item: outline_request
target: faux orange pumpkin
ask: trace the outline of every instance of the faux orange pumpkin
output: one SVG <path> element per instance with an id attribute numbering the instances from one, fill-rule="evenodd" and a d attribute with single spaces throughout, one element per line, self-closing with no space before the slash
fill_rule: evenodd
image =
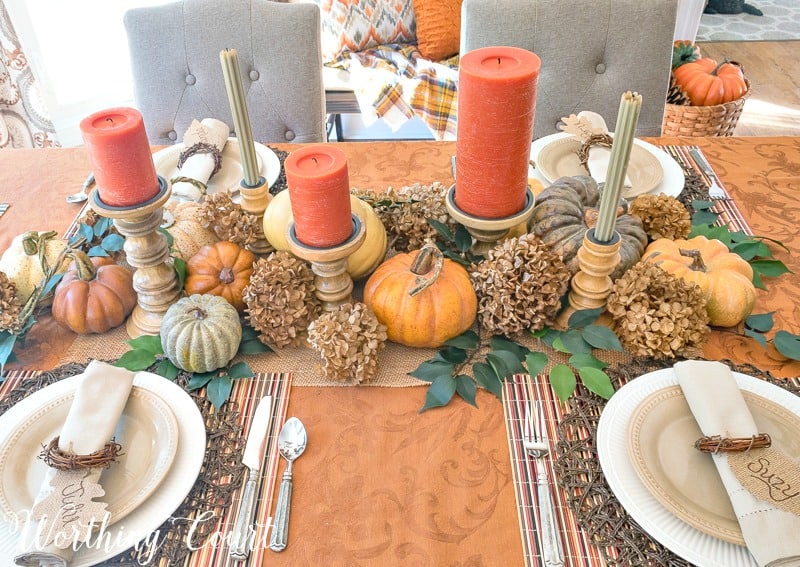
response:
<path id="1" fill-rule="evenodd" d="M 740 66 L 726 61 L 719 64 L 713 59 L 707 58 L 701 58 L 694 61 L 681 65 L 673 71 L 675 81 L 687 95 L 694 106 L 712 106 L 737 100 L 746 94 L 748 87 Z"/>
<path id="2" fill-rule="evenodd" d="M 364 290 L 364 303 L 373 311 L 380 322 L 386 326 L 389 340 L 411 347 L 439 347 L 446 341 L 468 330 L 474 322 L 477 312 L 477 298 L 466 269 L 454 261 L 444 258 L 440 250 L 431 244 L 415 252 L 393 256 L 380 265 L 367 281 Z"/>
<path id="3" fill-rule="evenodd" d="M 74 260 L 55 289 L 52 307 L 53 318 L 62 325 L 79 334 L 103 333 L 122 324 L 137 304 L 137 295 L 133 287 L 133 275 L 128 269 L 115 263 L 110 257 L 89 257 L 82 251 L 73 252 Z"/>
<path id="4" fill-rule="evenodd" d="M 658 265 L 666 271 L 700 286 L 707 298 L 707 311 L 711 325 L 726 327 L 735 326 L 747 317 L 753 309 L 756 298 L 752 267 L 740 256 L 729 251 L 728 247 L 720 240 L 708 239 L 703 235 L 688 239 L 671 240 L 665 238 L 656 240 L 645 249 L 644 259 Z"/>
<path id="5" fill-rule="evenodd" d="M 188 294 L 210 294 L 223 297 L 240 312 L 244 310 L 243 291 L 248 284 L 253 271 L 253 264 L 256 259 L 255 255 L 251 252 L 230 241 L 221 241 L 202 247 L 186 264 L 187 273 L 184 288 Z"/>

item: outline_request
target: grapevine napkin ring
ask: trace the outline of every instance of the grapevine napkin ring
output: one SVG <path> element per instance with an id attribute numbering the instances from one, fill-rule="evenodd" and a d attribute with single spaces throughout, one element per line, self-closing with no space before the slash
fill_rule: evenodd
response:
<path id="1" fill-rule="evenodd" d="M 177 168 L 180 170 L 188 158 L 196 154 L 207 153 L 212 155 L 214 162 L 214 168 L 209 176 L 212 176 L 220 170 L 222 166 L 222 154 L 218 147 L 213 144 L 204 143 L 200 142 L 193 145 L 181 152 L 177 164 Z"/>
<path id="2" fill-rule="evenodd" d="M 585 140 L 577 151 L 577 155 L 581 165 L 583 166 L 586 171 L 589 171 L 588 165 L 589 153 L 591 147 L 596 146 L 611 148 L 612 146 L 613 138 L 608 134 L 592 134 Z"/>
<path id="3" fill-rule="evenodd" d="M 100 450 L 87 455 L 79 455 L 61 451 L 58 447 L 59 437 L 57 436 L 46 446 L 43 445 L 43 449 L 39 456 L 49 467 L 59 470 L 64 471 L 89 468 L 107 468 L 116 461 L 116 457 L 121 454 L 122 446 L 112 440 L 106 444 L 104 448 Z"/>
<path id="4" fill-rule="evenodd" d="M 761 433 L 750 437 L 734 438 L 724 438 L 718 435 L 714 436 L 705 436 L 700 438 L 695 442 L 694 447 L 698 450 L 705 453 L 732 452 L 745 452 L 755 448 L 766 448 L 771 446 L 771 439 L 769 434 Z"/>

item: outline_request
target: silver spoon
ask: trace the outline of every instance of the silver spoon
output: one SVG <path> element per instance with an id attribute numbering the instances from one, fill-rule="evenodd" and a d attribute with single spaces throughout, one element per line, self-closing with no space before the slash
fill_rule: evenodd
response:
<path id="1" fill-rule="evenodd" d="M 67 202 L 72 204 L 81 203 L 88 199 L 88 190 L 95 182 L 94 174 L 91 172 L 84 182 L 80 191 L 67 196 L 66 199 Z"/>
<path id="2" fill-rule="evenodd" d="M 292 469 L 293 461 L 299 457 L 304 451 L 307 443 L 307 434 L 304 426 L 298 418 L 292 416 L 284 424 L 278 438 L 279 453 L 287 462 L 286 470 L 283 474 L 276 506 L 269 548 L 277 552 L 282 551 L 286 548 L 288 539 L 288 530 L 292 484 Z"/>

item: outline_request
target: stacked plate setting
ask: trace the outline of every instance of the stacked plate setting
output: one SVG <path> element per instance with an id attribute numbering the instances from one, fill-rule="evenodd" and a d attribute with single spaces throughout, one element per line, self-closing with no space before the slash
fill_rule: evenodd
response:
<path id="1" fill-rule="evenodd" d="M 710 457 L 694 449 L 694 443 L 702 434 L 683 395 L 672 369 L 664 369 L 636 378 L 618 390 L 603 409 L 597 431 L 597 447 L 600 464 L 609 486 L 631 517 L 656 540 L 687 561 L 704 566 L 735 567 L 756 567 L 756 563 L 746 548 L 727 494 Z M 769 432 L 774 445 L 794 459 L 800 459 L 800 398 L 788 391 L 757 378 L 734 372 L 734 377 L 760 430 Z"/>
<path id="2" fill-rule="evenodd" d="M 106 534 L 101 542 L 93 539 L 75 553 L 72 567 L 90 566 L 119 554 L 147 537 L 173 514 L 194 485 L 204 460 L 206 439 L 204 419 L 193 400 L 181 387 L 160 376 L 139 371 L 134 378 L 132 391 L 114 434 L 114 440 L 122 445 L 122 453 L 114 464 L 102 473 L 100 481 L 107 494 L 101 499 L 108 503 L 109 519 Z M 77 375 L 52 384 L 22 400 L 0 417 L 0 517 L 0 567 L 12 566 L 20 535 L 48 467 L 38 456 L 42 446 L 59 434 L 75 395 L 81 376 Z"/>

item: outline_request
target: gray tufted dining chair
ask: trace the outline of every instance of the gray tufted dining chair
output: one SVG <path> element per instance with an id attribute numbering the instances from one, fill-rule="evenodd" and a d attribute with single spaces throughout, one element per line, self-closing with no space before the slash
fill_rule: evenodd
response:
<path id="1" fill-rule="evenodd" d="M 603 115 L 610 130 L 615 127 L 621 95 L 626 91 L 635 91 L 642 95 L 642 106 L 637 128 L 637 136 L 660 136 L 669 84 L 673 37 L 677 13 L 677 0 L 462 0 L 461 55 L 478 48 L 495 45 L 524 48 L 537 54 L 542 61 L 538 85 L 534 130 L 535 139 L 557 132 L 560 118 L 586 110 Z"/>
<path id="2" fill-rule="evenodd" d="M 193 119 L 215 118 L 228 123 L 233 133 L 233 123 L 219 56 L 221 50 L 231 48 L 237 50 L 245 95 L 255 141 L 263 143 L 295 142 L 322 142 L 326 140 L 325 105 L 320 44 L 320 14 L 317 5 L 301 3 L 293 4 L 259 0 L 182 0 L 160 6 L 132 8 L 124 16 L 133 75 L 135 105 L 142 114 L 150 142 L 154 144 L 171 144 L 180 141 Z"/>

